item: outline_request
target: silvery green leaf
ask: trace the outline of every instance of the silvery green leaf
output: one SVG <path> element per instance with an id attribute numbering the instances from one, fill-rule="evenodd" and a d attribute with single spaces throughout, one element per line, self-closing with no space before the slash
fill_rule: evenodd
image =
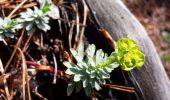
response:
<path id="1" fill-rule="evenodd" d="M 40 23 L 36 25 L 38 26 L 37 27 L 42 30 L 45 31 L 46 31 L 44 23 Z"/>
<path id="2" fill-rule="evenodd" d="M 29 14 L 33 14 L 33 10 L 29 8 L 27 8 L 28 15 Z"/>
<path id="3" fill-rule="evenodd" d="M 69 97 L 72 93 L 74 89 L 75 85 L 75 84 L 76 83 L 72 82 L 68 84 L 67 90 L 67 94 Z"/>
<path id="4" fill-rule="evenodd" d="M 96 64 L 98 64 L 102 62 L 104 58 L 103 59 L 104 55 L 104 51 L 103 53 L 102 49 L 98 49 L 100 50 L 97 50 L 96 55 Z M 107 56 L 106 54 L 105 58 L 105 60 Z"/>
<path id="5" fill-rule="evenodd" d="M 34 21 L 34 18 L 30 17 L 28 17 L 23 21 L 26 21 L 30 23 L 34 23 L 31 21 Z"/>
<path id="6" fill-rule="evenodd" d="M 109 65 L 110 66 L 112 67 L 110 68 L 114 68 L 112 69 L 119 67 L 119 63 L 117 62 L 115 62 Z"/>
<path id="7" fill-rule="evenodd" d="M 17 23 L 19 24 L 15 25 L 15 29 L 19 29 L 23 28 L 24 25 L 21 23 Z"/>
<path id="8" fill-rule="evenodd" d="M 85 61 L 89 67 L 90 66 L 95 67 L 95 63 L 93 59 L 94 58 L 92 58 L 88 56 L 87 56 L 85 60 Z"/>
<path id="9" fill-rule="evenodd" d="M 94 44 L 93 44 L 89 45 L 89 47 L 87 49 L 87 56 L 91 57 L 92 58 L 93 58 L 96 48 Z"/>
<path id="10" fill-rule="evenodd" d="M 111 73 L 113 69 L 111 66 L 107 66 L 109 67 L 105 67 L 102 69 L 106 71 L 105 72 Z"/>
<path id="11" fill-rule="evenodd" d="M 87 64 L 83 62 L 78 62 L 77 65 L 81 68 L 88 68 Z"/>
<path id="12" fill-rule="evenodd" d="M 0 16 L 0 25 L 2 25 L 3 21 L 3 20 Z"/>
<path id="13" fill-rule="evenodd" d="M 91 96 L 90 95 L 92 92 L 92 88 L 89 84 L 85 89 L 85 92 L 87 96 Z"/>
<path id="14" fill-rule="evenodd" d="M 66 74 L 71 75 L 75 74 L 75 75 L 80 73 L 80 69 L 76 67 L 71 67 L 73 68 L 68 68 L 65 72 Z"/>
<path id="15" fill-rule="evenodd" d="M 64 72 L 69 75 L 74 75 L 76 73 L 74 73 L 69 69 L 68 69 Z"/>
<path id="16" fill-rule="evenodd" d="M 38 16 L 43 16 L 43 12 L 40 10 L 38 10 L 37 13 Z"/>
<path id="17" fill-rule="evenodd" d="M 29 35 L 35 31 L 35 30 L 34 26 L 31 30 L 27 30 L 27 35 Z"/>
<path id="18" fill-rule="evenodd" d="M 90 78 L 95 78 L 96 76 L 96 71 L 91 71 Z"/>
<path id="19" fill-rule="evenodd" d="M 80 57 L 83 58 L 84 56 L 84 45 L 83 41 L 80 41 L 80 46 L 79 44 L 78 51 L 77 52 Z"/>
<path id="20" fill-rule="evenodd" d="M 77 74 L 81 73 L 79 71 L 81 70 L 76 67 L 71 67 L 73 68 L 69 68 L 64 72 L 69 75 Z"/>
<path id="21" fill-rule="evenodd" d="M 108 58 L 108 54 L 106 53 L 104 53 L 104 57 L 103 60 L 106 60 Z"/>
<path id="22" fill-rule="evenodd" d="M 82 62 L 83 58 L 82 57 L 78 55 L 77 51 L 75 49 L 71 48 L 70 51 L 75 59 L 76 59 L 77 62 Z"/>
<path id="23" fill-rule="evenodd" d="M 32 30 L 33 26 L 33 23 L 29 23 L 26 27 L 26 29 L 27 31 Z"/>
<path id="24" fill-rule="evenodd" d="M 89 83 L 88 79 L 87 79 L 83 81 L 83 88 L 86 88 Z"/>
<path id="25" fill-rule="evenodd" d="M 3 41 L 4 40 L 4 36 L 2 35 L 0 35 L 0 41 Z"/>
<path id="26" fill-rule="evenodd" d="M 51 29 L 51 27 L 47 24 L 43 24 L 45 25 L 45 29 L 47 29 L 43 31 L 47 32 L 46 31 Z"/>
<path id="27" fill-rule="evenodd" d="M 63 64 L 68 68 L 77 67 L 75 65 L 67 61 L 63 62 Z"/>
<path id="28" fill-rule="evenodd" d="M 46 15 L 43 19 L 45 23 L 48 23 L 49 21 L 49 17 L 46 17 Z"/>
<path id="29" fill-rule="evenodd" d="M 77 82 L 81 80 L 82 75 L 78 74 L 75 74 L 74 76 L 74 80 L 73 78 L 74 82 Z"/>
<path id="30" fill-rule="evenodd" d="M 76 74 L 80 74 L 81 73 L 81 69 L 79 68 L 77 67 L 79 66 L 75 67 L 69 68 L 72 72 Z"/>
<path id="31" fill-rule="evenodd" d="M 39 12 L 40 11 L 37 6 L 34 6 L 34 12 Z"/>
<path id="32" fill-rule="evenodd" d="M 98 83 L 105 85 L 103 84 L 106 84 L 106 81 L 103 79 L 97 80 L 98 82 Z"/>
<path id="33" fill-rule="evenodd" d="M 76 82 L 76 86 L 75 86 L 77 94 L 81 89 L 82 87 L 82 82 L 80 81 L 81 82 Z"/>
<path id="34" fill-rule="evenodd" d="M 29 16 L 25 13 L 20 13 L 20 17 L 23 18 L 27 18 Z"/>
<path id="35" fill-rule="evenodd" d="M 104 79 L 106 79 L 110 78 L 110 75 L 103 70 L 101 69 L 99 69 L 99 76 Z"/>
<path id="36" fill-rule="evenodd" d="M 91 69 L 87 68 L 86 71 L 87 74 L 91 74 Z"/>
<path id="37" fill-rule="evenodd" d="M 95 88 L 98 92 L 101 88 L 100 86 L 97 82 L 93 83 L 95 84 Z"/>

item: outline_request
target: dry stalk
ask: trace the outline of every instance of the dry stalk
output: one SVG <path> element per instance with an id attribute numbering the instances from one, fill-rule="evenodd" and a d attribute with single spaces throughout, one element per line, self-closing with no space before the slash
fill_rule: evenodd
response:
<path id="1" fill-rule="evenodd" d="M 4 72 L 5 73 L 11 62 L 17 50 L 16 46 L 17 47 L 19 47 L 22 41 L 24 34 L 25 30 L 23 29 L 21 33 L 21 35 L 15 46 L 15 48 L 12 54 L 5 67 Z"/>
<path id="2" fill-rule="evenodd" d="M 33 92 L 33 93 L 43 100 L 48 100 L 48 99 L 42 96 L 38 91 L 38 87 L 36 86 L 34 91 Z"/>
<path id="3" fill-rule="evenodd" d="M 102 34 L 102 35 L 105 39 L 105 41 L 106 39 L 108 44 L 109 42 L 109 45 L 113 48 L 111 49 L 115 49 L 115 45 L 116 47 L 115 42 L 112 37 L 107 30 L 103 29 L 99 29 L 99 30 Z"/>
<path id="4" fill-rule="evenodd" d="M 28 96 L 29 100 L 31 100 L 31 97 L 29 83 L 28 78 L 27 67 L 26 60 L 22 50 L 20 48 L 16 47 L 20 53 L 22 61 L 22 68 L 23 66 L 22 71 L 22 82 L 23 96 L 23 100 L 26 100 L 26 96 L 24 95 L 26 95 L 25 91 L 26 89 L 25 84 L 27 84 Z"/>
<path id="5" fill-rule="evenodd" d="M 28 44 L 33 36 L 35 31 L 34 29 L 33 32 L 31 32 L 26 41 L 22 50 L 24 53 L 26 51 Z"/>
<path id="6" fill-rule="evenodd" d="M 71 25 L 69 32 L 69 38 L 68 36 L 69 40 L 69 48 L 72 48 L 72 40 L 73 30 L 75 25 L 74 21 Z"/>
<path id="7" fill-rule="evenodd" d="M 4 78 L 3 81 L 5 87 L 5 91 L 7 99 L 10 100 L 11 98 L 9 91 L 9 88 L 8 87 L 6 78 Z M 3 65 L 1 59 L 0 60 L 0 67 L 1 71 L 0 69 L 1 73 L 4 73 L 4 70 Z"/>
<path id="8" fill-rule="evenodd" d="M 54 68 L 54 73 L 53 84 L 56 84 L 57 78 L 57 61 L 54 53 L 52 53 L 54 62 L 55 70 Z"/>
<path id="9" fill-rule="evenodd" d="M 77 44 L 76 50 L 77 48 L 78 50 L 78 48 L 80 44 L 80 42 L 84 41 L 83 40 L 83 37 L 85 29 L 87 18 L 87 17 L 89 10 L 84 0 L 82 0 L 84 8 L 84 15 L 82 16 L 84 16 L 83 20 L 83 24 L 80 34 L 80 38 Z"/>
<path id="10" fill-rule="evenodd" d="M 76 30 L 75 41 L 74 48 L 76 48 L 76 43 L 78 42 L 80 29 L 79 30 L 80 27 L 79 22 L 80 24 L 79 17 L 78 7 L 77 2 L 74 6 L 72 3 L 72 6 L 76 13 Z"/>
<path id="11" fill-rule="evenodd" d="M 25 53 L 26 50 L 29 42 L 31 39 L 35 31 L 34 31 L 31 33 L 30 34 L 27 39 L 25 43 L 23 48 L 22 49 L 23 52 Z M 20 60 L 20 55 L 19 57 L 16 64 L 16 69 L 18 67 L 21 59 Z"/>
<path id="12" fill-rule="evenodd" d="M 108 88 L 117 90 L 131 93 L 135 92 L 134 88 L 133 87 L 129 87 L 117 85 L 105 84 L 104 86 L 108 87 Z"/>
<path id="13" fill-rule="evenodd" d="M 38 4 L 35 2 L 33 2 L 30 4 L 21 5 L 23 6 L 19 8 L 24 8 L 22 9 L 26 8 L 29 8 L 34 6 Z M 13 9 L 17 7 L 14 5 L 10 5 L 4 8 Z M 16 11 L 11 15 L 9 16 L 11 17 Z"/>
<path id="14" fill-rule="evenodd" d="M 27 0 L 23 0 L 12 12 L 8 15 L 9 18 L 21 7 L 24 5 L 25 2 L 26 4 Z"/>

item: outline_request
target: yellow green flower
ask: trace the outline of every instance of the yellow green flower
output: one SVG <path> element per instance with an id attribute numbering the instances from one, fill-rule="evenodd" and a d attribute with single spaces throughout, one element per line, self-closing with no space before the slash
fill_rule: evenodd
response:
<path id="1" fill-rule="evenodd" d="M 121 67 L 123 70 L 128 71 L 129 71 L 136 67 L 139 68 L 137 67 L 142 67 L 144 64 L 144 54 L 140 51 L 137 49 L 133 49 L 135 50 L 132 50 L 125 54 L 120 61 Z"/>
<path id="2" fill-rule="evenodd" d="M 121 38 L 123 39 L 118 40 L 117 44 L 116 53 L 117 59 L 120 64 L 122 69 L 126 71 L 129 71 L 136 67 L 142 67 L 144 63 L 144 58 L 145 58 L 143 53 L 141 51 L 139 46 L 136 41 L 131 39 L 132 38 L 127 37 L 125 38 Z"/>

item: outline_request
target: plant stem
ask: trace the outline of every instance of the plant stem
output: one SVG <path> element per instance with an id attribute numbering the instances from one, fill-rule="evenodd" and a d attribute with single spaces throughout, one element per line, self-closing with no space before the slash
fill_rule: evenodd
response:
<path id="1" fill-rule="evenodd" d="M 102 68 L 111 64 L 114 62 L 116 62 L 116 57 L 115 53 L 112 53 L 107 59 L 100 63 L 95 66 L 98 68 Z"/>

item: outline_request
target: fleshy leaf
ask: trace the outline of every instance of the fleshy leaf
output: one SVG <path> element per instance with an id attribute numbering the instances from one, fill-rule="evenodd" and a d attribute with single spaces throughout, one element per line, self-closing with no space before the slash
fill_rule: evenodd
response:
<path id="1" fill-rule="evenodd" d="M 69 97 L 72 93 L 74 89 L 75 85 L 75 84 L 76 83 L 72 82 L 68 84 L 67 90 L 67 94 Z"/>
<path id="2" fill-rule="evenodd" d="M 96 62 L 95 60 L 96 64 L 98 64 L 102 62 L 104 58 L 103 57 L 105 56 L 102 50 L 103 49 L 100 49 L 96 51 Z M 107 57 L 107 56 L 106 55 L 106 57 Z"/>
<path id="3" fill-rule="evenodd" d="M 96 48 L 94 44 L 93 44 L 89 45 L 89 47 L 87 49 L 87 56 L 90 56 L 88 57 L 93 58 Z"/>
<path id="4" fill-rule="evenodd" d="M 73 78 L 74 82 L 77 82 L 81 80 L 82 75 L 78 74 L 74 75 L 74 80 Z"/>
<path id="5" fill-rule="evenodd" d="M 90 95 L 92 91 L 92 87 L 89 85 L 85 88 L 85 92 L 87 96 L 91 96 Z"/>
<path id="6" fill-rule="evenodd" d="M 78 62 L 82 62 L 83 59 L 82 56 L 79 56 L 77 51 L 71 48 L 70 50 L 72 54 L 76 60 Z"/>
<path id="7" fill-rule="evenodd" d="M 95 88 L 98 92 L 101 88 L 100 86 L 96 81 L 95 83 Z"/>
<path id="8" fill-rule="evenodd" d="M 82 86 L 82 82 L 76 82 L 76 88 L 75 86 L 76 90 L 77 93 L 81 90 Z"/>
<path id="9" fill-rule="evenodd" d="M 84 43 L 82 42 L 80 42 L 80 44 L 78 48 L 78 55 L 82 57 L 83 59 L 84 55 Z"/>

